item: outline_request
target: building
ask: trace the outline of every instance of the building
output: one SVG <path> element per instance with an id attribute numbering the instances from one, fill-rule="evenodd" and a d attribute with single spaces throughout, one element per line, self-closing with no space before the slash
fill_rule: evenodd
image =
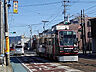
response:
<path id="1" fill-rule="evenodd" d="M 91 28 L 91 32 L 90 35 L 91 33 L 92 43 L 92 53 L 96 53 L 96 18 L 90 18 L 89 21 L 89 25 Z"/>
<path id="2" fill-rule="evenodd" d="M 78 39 L 78 43 L 79 47 L 78 45 L 80 51 L 81 49 L 82 51 L 82 41 L 81 36 L 82 38 L 81 32 L 81 28 L 80 23 L 81 25 L 81 20 L 80 16 L 76 18 L 75 18 L 69 21 L 71 22 L 66 25 L 69 25 L 69 29 L 72 30 L 74 30 L 77 34 Z M 86 35 L 85 33 L 86 37 L 86 50 L 91 51 L 92 49 L 92 41 L 91 34 L 91 30 L 90 21 L 89 23 L 90 19 L 93 19 L 90 17 L 85 17 L 85 29 Z M 58 23 L 61 24 L 65 24 L 62 22 Z"/>

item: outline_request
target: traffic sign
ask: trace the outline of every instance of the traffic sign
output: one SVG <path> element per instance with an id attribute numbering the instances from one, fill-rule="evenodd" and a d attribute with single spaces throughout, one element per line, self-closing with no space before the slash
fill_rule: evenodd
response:
<path id="1" fill-rule="evenodd" d="M 17 14 L 18 12 L 18 1 L 13 1 L 13 13 Z"/>

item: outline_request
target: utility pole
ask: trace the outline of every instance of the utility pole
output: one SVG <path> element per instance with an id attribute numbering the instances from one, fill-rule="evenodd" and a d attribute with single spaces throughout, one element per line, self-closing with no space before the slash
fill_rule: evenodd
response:
<path id="1" fill-rule="evenodd" d="M 84 10 L 83 8 L 83 12 L 81 9 L 81 21 L 82 33 L 81 31 L 82 35 L 82 44 L 83 54 L 86 54 L 86 34 L 85 23 L 85 19 Z"/>
<path id="2" fill-rule="evenodd" d="M 4 58 L 4 30 L 3 17 L 3 2 L 0 0 L 0 53 L 2 56 Z M 4 59 L 3 58 L 3 62 L 0 62 L 1 63 L 3 64 L 4 63 Z M 1 59 L 0 57 L 0 61 L 2 61 Z"/>
<path id="3" fill-rule="evenodd" d="M 84 24 L 83 22 L 84 26 L 83 24 L 84 28 L 84 54 L 86 54 L 86 30 L 85 23 L 85 19 L 84 8 L 83 11 L 83 18 Z"/>
<path id="4" fill-rule="evenodd" d="M 65 1 L 67 0 L 62 1 L 64 2 L 64 25 L 67 20 L 68 22 L 68 16 L 66 16 L 66 7 L 69 6 L 65 3 L 69 3 L 69 0 Z"/>
<path id="5" fill-rule="evenodd" d="M 84 35 L 83 30 L 84 32 L 83 25 L 83 18 L 82 9 L 81 11 L 81 26 L 82 30 L 81 33 L 82 37 L 81 35 L 82 41 L 82 45 L 83 55 L 84 53 L 84 37 L 83 33 Z"/>
<path id="6" fill-rule="evenodd" d="M 45 24 L 50 21 L 42 21 L 44 24 L 43 28 L 45 32 Z"/>
<path id="7" fill-rule="evenodd" d="M 9 38 L 8 25 L 8 11 L 7 0 L 4 0 L 4 17 L 5 29 L 5 34 L 6 44 L 6 48 L 5 52 L 7 53 L 5 53 L 6 59 L 6 66 L 10 65 L 10 61 L 9 48 Z"/>
<path id="8" fill-rule="evenodd" d="M 30 30 L 30 50 L 32 47 L 32 25 L 28 25 Z"/>

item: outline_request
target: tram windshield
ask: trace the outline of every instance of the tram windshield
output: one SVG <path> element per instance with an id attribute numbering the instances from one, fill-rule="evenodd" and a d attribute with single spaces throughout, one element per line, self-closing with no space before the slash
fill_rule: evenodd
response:
<path id="1" fill-rule="evenodd" d="M 63 45 L 71 46 L 69 45 L 73 46 L 76 41 L 76 33 L 72 31 L 60 31 L 59 34 L 60 46 L 65 46 Z"/>

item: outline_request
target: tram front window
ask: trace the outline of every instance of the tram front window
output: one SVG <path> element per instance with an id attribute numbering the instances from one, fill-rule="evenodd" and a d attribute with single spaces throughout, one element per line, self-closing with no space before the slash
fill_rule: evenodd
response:
<path id="1" fill-rule="evenodd" d="M 73 34 L 73 31 L 60 31 L 59 33 L 59 37 L 60 41 L 58 42 L 60 42 L 60 46 L 65 46 L 63 45 L 70 46 L 70 45 L 73 46 L 74 45 L 74 41 L 76 38 L 76 34 Z"/>

